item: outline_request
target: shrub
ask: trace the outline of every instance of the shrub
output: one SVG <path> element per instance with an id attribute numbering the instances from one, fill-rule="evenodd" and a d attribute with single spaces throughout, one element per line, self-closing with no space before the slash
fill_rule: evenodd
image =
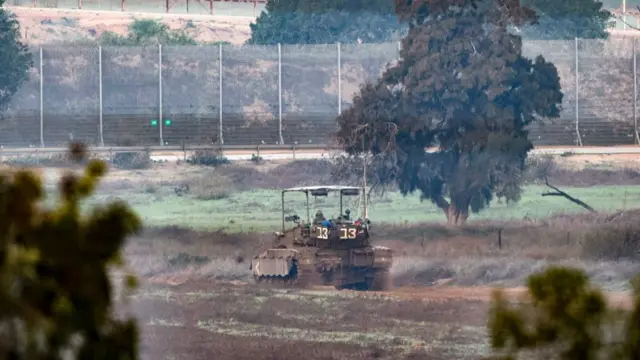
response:
<path id="1" fill-rule="evenodd" d="M 151 167 L 151 157 L 149 151 L 139 152 L 131 151 L 133 152 L 119 152 L 115 153 L 112 159 L 112 163 L 117 167 L 121 169 L 130 170 L 145 169 Z M 118 146 L 126 147 L 137 146 L 137 138 L 128 136 L 130 137 L 126 137 L 120 138 L 117 143 Z"/>
<path id="2" fill-rule="evenodd" d="M 106 164 L 98 160 L 90 160 L 81 176 L 69 172 L 60 180 L 61 203 L 53 209 L 39 207 L 45 193 L 42 181 L 29 171 L 21 170 L 0 175 L 0 270 L 0 359 L 48 359 L 60 357 L 63 352 L 65 358 L 93 359 L 138 358 L 138 331 L 135 319 L 118 320 L 113 314 L 112 286 L 108 272 L 110 265 L 122 265 L 121 251 L 126 238 L 140 229 L 142 223 L 124 202 L 116 202 L 94 209 L 89 217 L 80 216 L 80 201 L 90 196 L 106 171 Z M 84 146 L 72 145 L 72 159 L 79 160 L 84 159 Z M 131 290 L 135 285 L 136 277 L 128 275 L 125 288 Z"/>
<path id="3" fill-rule="evenodd" d="M 263 164 L 265 163 L 264 158 L 258 155 L 254 154 L 252 154 L 251 161 L 252 162 L 255 164 L 259 164 L 257 165 Z"/>
<path id="4" fill-rule="evenodd" d="M 129 26 L 127 36 L 123 36 L 110 31 L 105 31 L 98 39 L 102 45 L 117 46 L 130 46 L 153 45 L 158 43 L 168 45 L 195 45 L 198 43 L 182 30 L 172 30 L 165 24 L 159 21 L 150 19 L 137 19 Z"/>
<path id="5" fill-rule="evenodd" d="M 150 153 L 147 151 L 143 152 L 120 152 L 116 153 L 113 157 L 113 164 L 117 167 L 121 169 L 131 170 L 144 169 L 148 169 L 151 165 L 151 160 Z"/>
<path id="6" fill-rule="evenodd" d="M 614 311 L 607 306 L 603 293 L 590 285 L 587 275 L 582 271 L 565 267 L 550 267 L 546 271 L 530 276 L 528 280 L 528 293 L 532 302 L 510 305 L 501 291 L 495 291 L 490 312 L 489 328 L 492 349 L 507 353 L 502 358 L 514 359 L 521 352 L 546 358 L 573 359 L 637 359 L 640 355 L 640 297 L 636 297 L 633 312 Z"/>
<path id="7" fill-rule="evenodd" d="M 195 165 L 200 165 L 211 166 L 216 167 L 221 165 L 230 164 L 231 162 L 218 151 L 206 150 L 197 150 L 187 159 L 187 163 Z"/>
<path id="8" fill-rule="evenodd" d="M 168 260 L 169 266 L 174 267 L 180 267 L 182 268 L 192 264 L 195 265 L 201 265 L 210 262 L 210 259 L 206 256 L 192 255 L 182 252 Z"/>

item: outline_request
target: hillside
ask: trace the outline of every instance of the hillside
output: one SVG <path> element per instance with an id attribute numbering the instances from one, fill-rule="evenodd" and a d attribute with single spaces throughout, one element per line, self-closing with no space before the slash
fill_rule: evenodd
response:
<path id="1" fill-rule="evenodd" d="M 128 27 L 135 19 L 152 19 L 161 20 L 172 29 L 183 29 L 191 36 L 199 41 L 208 42 L 225 41 L 235 44 L 243 44 L 250 36 L 249 23 L 255 19 L 253 17 L 233 16 L 219 16 L 184 14 L 137 13 L 110 11 L 98 11 L 63 9 L 54 9 L 11 7 L 11 11 L 15 13 L 20 23 L 24 41 L 28 44 L 34 46 L 56 43 L 70 43 L 85 40 L 94 40 L 105 31 L 111 31 L 125 35 Z"/>

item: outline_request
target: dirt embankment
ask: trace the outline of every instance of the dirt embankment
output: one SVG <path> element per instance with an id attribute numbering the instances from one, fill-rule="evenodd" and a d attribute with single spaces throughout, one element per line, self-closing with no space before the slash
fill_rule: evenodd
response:
<path id="1" fill-rule="evenodd" d="M 14 7 L 9 7 L 10 11 L 14 13 L 19 21 L 24 43 L 35 46 L 96 40 L 106 31 L 111 31 L 123 35 L 127 34 L 128 27 L 135 19 L 151 19 L 160 20 L 172 29 L 181 29 L 198 41 L 205 42 L 229 42 L 233 44 L 243 44 L 250 36 L 249 23 L 255 21 L 255 17 L 231 16 L 220 16 L 176 14 L 141 13 L 60 9 L 53 9 Z"/>

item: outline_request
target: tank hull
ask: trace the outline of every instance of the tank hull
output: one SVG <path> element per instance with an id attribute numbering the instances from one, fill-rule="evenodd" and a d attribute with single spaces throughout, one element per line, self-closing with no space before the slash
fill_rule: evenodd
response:
<path id="1" fill-rule="evenodd" d="M 338 289 L 373 290 L 383 290 L 390 287 L 389 272 L 393 259 L 392 251 L 386 247 L 374 246 L 338 250 L 309 247 L 273 249 L 268 249 L 252 259 L 251 269 L 256 282 L 286 285 L 298 287 L 308 287 L 316 285 L 333 286 Z"/>

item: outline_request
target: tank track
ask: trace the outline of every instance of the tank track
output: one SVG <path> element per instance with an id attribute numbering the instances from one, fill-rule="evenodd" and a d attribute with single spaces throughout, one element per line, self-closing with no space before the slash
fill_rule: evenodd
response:
<path id="1" fill-rule="evenodd" d="M 361 281 L 352 283 L 348 283 L 343 285 L 337 285 L 334 287 L 338 290 L 372 291 L 383 291 L 387 290 L 391 287 L 391 283 L 390 270 L 386 268 L 372 270 L 372 273 L 367 276 Z"/>
<path id="2" fill-rule="evenodd" d="M 374 274 L 371 278 L 367 279 L 367 286 L 368 290 L 375 291 L 384 291 L 390 289 L 392 284 L 390 273 L 390 268 L 384 268 L 382 269 L 377 269 Z"/>

